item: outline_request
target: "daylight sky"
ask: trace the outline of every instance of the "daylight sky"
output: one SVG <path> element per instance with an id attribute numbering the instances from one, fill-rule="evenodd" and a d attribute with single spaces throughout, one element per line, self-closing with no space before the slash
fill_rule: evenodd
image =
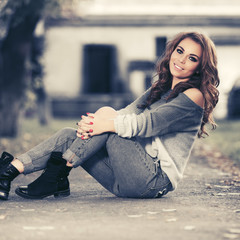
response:
<path id="1" fill-rule="evenodd" d="M 166 0 L 168 1 L 162 0 L 82 0 L 79 5 L 80 10 L 85 9 L 85 14 L 90 15 L 144 15 L 177 15 L 240 15 L 240 0 Z"/>

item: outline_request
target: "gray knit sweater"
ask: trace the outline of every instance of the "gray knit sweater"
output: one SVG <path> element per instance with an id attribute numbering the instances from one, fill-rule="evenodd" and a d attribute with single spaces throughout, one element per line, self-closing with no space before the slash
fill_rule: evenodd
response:
<path id="1" fill-rule="evenodd" d="M 149 88 L 145 93 L 125 108 L 118 111 L 118 116 L 114 119 L 114 124 L 116 132 L 119 136 L 129 138 L 136 137 L 137 141 L 139 141 L 149 155 L 158 159 L 164 172 L 168 175 L 174 189 L 176 188 L 178 183 L 181 179 L 192 149 L 193 144 L 199 130 L 203 114 L 203 109 L 182 92 L 176 98 L 166 101 L 166 97 L 170 94 L 171 90 L 161 96 L 161 99 L 151 105 L 149 109 L 139 109 L 137 105 L 143 104 L 150 92 Z"/>

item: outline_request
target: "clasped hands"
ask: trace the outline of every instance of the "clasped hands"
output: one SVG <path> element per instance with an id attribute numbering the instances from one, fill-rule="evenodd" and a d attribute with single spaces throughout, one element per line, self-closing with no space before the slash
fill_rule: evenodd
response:
<path id="1" fill-rule="evenodd" d="M 78 128 L 77 131 L 77 137 L 81 138 L 82 139 L 87 139 L 94 135 L 100 134 L 97 127 L 99 125 L 97 124 L 99 121 L 98 116 L 95 116 L 95 114 L 87 113 L 87 116 L 82 115 L 81 118 L 82 119 L 78 122 L 77 123 Z"/>
<path id="2" fill-rule="evenodd" d="M 93 114 L 94 113 L 87 113 L 87 116 L 82 115 L 82 119 L 77 123 L 78 127 L 77 132 L 77 137 L 81 138 L 82 139 L 87 139 L 95 135 L 99 135 L 105 132 L 115 132 L 114 123 L 114 119 L 117 115 L 117 113 L 113 108 L 109 107 L 102 107 L 97 111 Z"/>

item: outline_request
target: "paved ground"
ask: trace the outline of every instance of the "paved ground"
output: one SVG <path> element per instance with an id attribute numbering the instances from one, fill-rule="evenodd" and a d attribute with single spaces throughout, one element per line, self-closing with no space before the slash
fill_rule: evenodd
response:
<path id="1" fill-rule="evenodd" d="M 161 199 L 146 200 L 124 199 L 117 198 L 104 189 L 81 169 L 74 169 L 70 175 L 71 187 L 71 196 L 67 198 L 57 199 L 50 197 L 43 200 L 25 200 L 14 194 L 15 187 L 21 183 L 28 183 L 37 177 L 36 173 L 31 175 L 18 177 L 13 183 L 9 200 L 0 202 L 0 240 L 22 240 L 55 239 L 59 240 L 92 239 L 106 240 L 111 239 L 122 240 L 126 239 L 143 240 L 147 239 L 188 240 L 192 239 L 207 240 L 240 239 L 240 188 L 239 184 L 232 185 L 232 176 L 215 169 L 210 168 L 204 159 L 193 155 L 186 170 L 185 177 L 175 192 L 170 193 Z"/>

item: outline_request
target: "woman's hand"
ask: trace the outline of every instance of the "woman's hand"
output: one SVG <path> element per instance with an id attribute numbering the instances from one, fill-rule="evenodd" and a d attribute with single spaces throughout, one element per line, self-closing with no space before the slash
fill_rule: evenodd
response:
<path id="1" fill-rule="evenodd" d="M 84 139 L 86 139 L 92 136 L 90 134 L 91 129 L 91 125 L 94 123 L 88 118 L 90 117 L 86 116 L 83 115 L 81 120 L 78 122 L 77 123 L 78 128 L 77 131 L 77 137 Z M 92 116 L 91 118 L 93 118 Z"/>
<path id="2" fill-rule="evenodd" d="M 82 120 L 76 124 L 78 125 L 77 136 L 83 139 L 87 139 L 92 136 L 97 135 L 99 135 L 105 132 L 115 132 L 114 125 L 114 119 L 117 115 L 116 111 L 112 108 L 108 107 L 103 107 L 98 110 L 95 114 L 89 113 L 87 113 L 87 116 L 82 116 Z"/>

